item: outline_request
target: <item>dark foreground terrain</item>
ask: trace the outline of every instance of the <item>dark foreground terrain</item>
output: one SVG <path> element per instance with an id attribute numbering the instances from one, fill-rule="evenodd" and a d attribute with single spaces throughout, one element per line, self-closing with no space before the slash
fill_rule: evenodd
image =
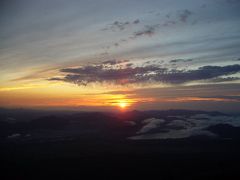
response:
<path id="1" fill-rule="evenodd" d="M 6 144 L 1 148 L 3 159 L 0 161 L 3 166 L 1 176 L 5 176 L 5 179 L 24 179 L 28 178 L 33 179 L 48 179 L 52 178 L 69 179 L 70 177 L 78 179 L 87 179 L 91 177 L 101 178 L 133 178 L 176 179 L 204 179 L 208 178 L 215 179 L 235 179 L 240 177 L 239 166 L 240 155 L 239 154 L 240 150 L 239 141 L 226 140 L 224 141 L 198 141 L 200 140 L 188 141 L 184 140 L 178 141 L 133 141 L 119 142 L 96 140 L 92 142 L 81 140 L 78 141 L 58 142 L 53 143 L 23 144 L 19 145 L 13 144 Z"/>
<path id="2" fill-rule="evenodd" d="M 190 111 L 175 111 L 127 112 L 123 114 L 103 113 L 74 113 L 38 112 L 32 111 L 23 113 L 23 110 L 11 111 L 1 110 L 1 139 L 0 144 L 1 170 L 0 179 L 88 179 L 92 178 L 97 179 L 137 179 L 141 178 L 152 179 L 240 179 L 240 173 L 239 168 L 240 160 L 240 139 L 238 115 L 230 115 L 214 112 Z"/>

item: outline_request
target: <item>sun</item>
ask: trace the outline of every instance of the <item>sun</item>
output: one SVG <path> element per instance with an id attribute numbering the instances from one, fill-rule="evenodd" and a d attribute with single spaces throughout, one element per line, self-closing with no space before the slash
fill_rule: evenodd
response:
<path id="1" fill-rule="evenodd" d="M 128 105 L 128 103 L 124 102 L 119 102 L 118 105 L 120 108 L 125 109 Z"/>

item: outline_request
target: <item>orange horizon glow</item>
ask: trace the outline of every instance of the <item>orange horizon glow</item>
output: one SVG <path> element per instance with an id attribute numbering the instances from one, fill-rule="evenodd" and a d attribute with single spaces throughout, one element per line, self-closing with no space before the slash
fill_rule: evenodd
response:
<path id="1" fill-rule="evenodd" d="M 224 98 L 218 97 L 194 97 L 190 96 L 174 97 L 160 97 L 148 96 L 144 94 L 136 94 L 134 91 L 134 87 L 128 87 L 123 89 L 117 86 L 115 87 L 103 87 L 99 85 L 86 86 L 77 86 L 65 83 L 56 83 L 52 84 L 45 82 L 32 83 L 13 86 L 0 86 L 0 107 L 7 107 L 11 108 L 20 107 L 26 108 L 43 107 L 47 108 L 56 107 L 85 107 L 98 108 L 113 109 L 117 109 L 122 111 L 141 107 L 145 107 L 150 104 L 151 108 L 158 108 L 158 104 L 167 103 L 175 103 L 198 102 L 239 102 L 239 100 L 229 98 L 225 97 Z M 118 93 L 111 92 L 115 90 Z M 166 93 L 164 90 L 162 94 Z"/>
<path id="2" fill-rule="evenodd" d="M 80 106 L 87 107 L 104 107 L 125 109 L 130 106 L 140 102 L 148 102 L 151 100 L 147 98 L 135 97 L 129 97 L 132 95 L 127 93 L 119 94 L 106 93 L 106 90 L 98 87 L 92 88 L 81 87 L 65 84 L 58 85 L 38 88 L 19 88 L 5 89 L 1 92 L 0 99 L 0 106 L 9 107 L 82 107 Z M 88 93 L 85 92 L 88 91 Z"/>

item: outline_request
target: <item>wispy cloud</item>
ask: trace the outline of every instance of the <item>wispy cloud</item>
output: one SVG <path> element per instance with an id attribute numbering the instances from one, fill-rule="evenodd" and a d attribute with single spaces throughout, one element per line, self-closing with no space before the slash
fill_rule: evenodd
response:
<path id="1" fill-rule="evenodd" d="M 227 102 L 240 102 L 240 101 L 239 97 L 230 97 L 232 96 L 228 97 L 223 96 L 219 97 L 187 97 L 173 98 L 165 99 L 161 99 L 161 102 L 185 102 L 200 101 L 209 101 L 224 102 L 222 101 Z"/>
<path id="2" fill-rule="evenodd" d="M 146 36 L 144 35 L 151 36 L 155 33 L 155 31 L 158 26 L 159 25 L 148 25 L 143 28 L 145 29 L 135 32 L 134 33 L 132 39 L 140 36 Z"/>
<path id="3" fill-rule="evenodd" d="M 20 86 L 8 87 L 0 87 L 0 92 L 5 92 L 19 90 L 33 89 L 40 88 L 44 88 L 48 86 L 49 86 L 51 85 L 36 84 L 31 84 L 27 85 Z"/>
<path id="4" fill-rule="evenodd" d="M 137 19 L 133 21 L 127 21 L 123 22 L 119 21 L 116 21 L 112 23 L 106 27 L 101 30 L 107 31 L 105 30 L 118 31 L 122 31 L 129 27 L 133 25 L 136 25 L 140 23 L 140 21 L 141 20 Z"/>
<path id="5" fill-rule="evenodd" d="M 186 23 L 188 19 L 192 14 L 192 12 L 190 10 L 186 9 L 182 11 L 179 13 L 179 19 L 180 21 L 185 23 L 185 21 Z"/>
<path id="6" fill-rule="evenodd" d="M 187 22 L 189 18 L 193 13 L 193 12 L 187 9 L 183 10 L 176 12 L 176 16 L 172 17 L 169 14 L 165 16 L 168 18 L 162 22 L 158 23 L 159 24 L 145 25 L 145 27 L 143 29 L 136 32 L 134 32 L 133 37 L 137 37 L 145 35 L 151 36 L 152 35 L 159 29 L 163 27 L 166 27 L 172 25 L 176 25 L 178 23 L 187 23 Z"/>
<path id="7" fill-rule="evenodd" d="M 117 60 L 113 59 L 115 60 L 108 60 L 101 63 L 104 65 L 118 65 L 124 63 L 129 62 L 129 60 Z"/>
<path id="8" fill-rule="evenodd" d="M 177 11 L 174 13 L 176 15 L 170 15 L 170 13 L 165 16 L 168 19 L 160 20 L 159 23 L 151 24 L 146 24 L 142 27 L 136 31 L 133 32 L 131 36 L 127 37 L 124 41 L 115 42 L 113 46 L 117 47 L 122 44 L 122 43 L 127 42 L 130 40 L 133 40 L 144 36 L 151 37 L 157 33 L 161 28 L 165 28 L 171 26 L 173 26 L 179 24 L 183 24 L 187 23 L 191 15 L 192 17 L 193 12 L 187 9 L 183 10 Z M 128 26 L 132 25 L 136 24 L 135 25 L 140 23 L 140 20 L 138 19 L 130 23 L 129 21 L 123 22 L 116 21 L 108 27 L 104 28 L 104 30 L 108 30 L 117 31 L 115 30 L 121 31 L 127 28 Z"/>
<path id="9" fill-rule="evenodd" d="M 169 61 L 171 62 L 169 63 L 175 63 L 186 62 L 190 62 L 194 60 L 192 59 L 174 59 Z"/>

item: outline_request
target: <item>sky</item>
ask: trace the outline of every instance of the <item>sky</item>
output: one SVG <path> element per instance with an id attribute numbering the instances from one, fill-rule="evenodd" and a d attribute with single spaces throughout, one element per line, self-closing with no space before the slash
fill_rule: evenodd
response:
<path id="1" fill-rule="evenodd" d="M 84 110 L 138 109 L 142 110 L 157 109 L 194 109 L 228 111 L 240 111 L 240 10 L 240 0 L 120 0 L 40 0 L 6 0 L 0 2 L 0 106 L 11 108 L 77 108 Z"/>

